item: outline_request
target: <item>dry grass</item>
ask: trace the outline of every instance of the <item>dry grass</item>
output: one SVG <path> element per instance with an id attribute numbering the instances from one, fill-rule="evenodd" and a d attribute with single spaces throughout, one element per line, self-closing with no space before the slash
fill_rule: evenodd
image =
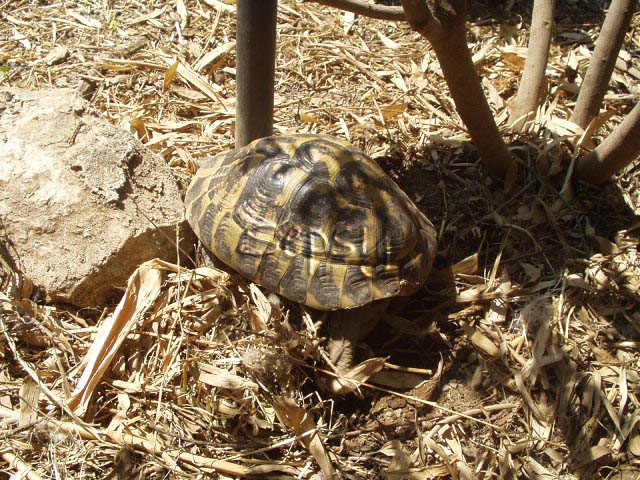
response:
<path id="1" fill-rule="evenodd" d="M 566 121 L 573 97 L 572 68 L 583 74 L 589 50 L 578 43 L 591 28 L 583 11 L 571 10 L 558 30 L 549 68 L 549 96 L 529 134 L 513 136 L 511 146 L 520 159 L 518 170 L 502 188 L 484 175 L 448 94 L 434 55 L 421 38 L 402 25 L 357 18 L 315 5 L 280 2 L 279 45 L 275 122 L 277 131 L 320 132 L 345 137 L 370 153 L 431 217 L 441 233 L 437 269 L 424 293 L 397 302 L 368 343 L 376 355 L 390 357 L 376 384 L 362 387 L 363 397 L 332 398 L 321 389 L 321 329 L 294 305 L 273 305 L 256 286 L 209 266 L 194 270 L 157 262 L 143 265 L 133 277 L 120 307 L 91 311 L 41 305 L 24 297 L 18 273 L 0 298 L 0 452 L 3 478 L 197 478 L 263 475 L 273 478 L 325 478 L 334 470 L 344 478 L 638 478 L 640 474 L 640 330 L 639 187 L 637 169 L 600 190 L 567 183 L 567 170 L 579 142 L 588 147 L 591 142 Z M 184 183 L 195 169 L 196 158 L 229 148 L 234 141 L 234 8 L 221 0 L 152 2 L 82 0 L 54 3 L 4 0 L 0 5 L 0 84 L 28 88 L 77 87 L 112 121 L 130 129 L 164 157 Z M 472 23 L 469 31 L 476 62 L 502 130 L 508 135 L 506 101 L 512 96 L 523 61 L 524 33 L 509 22 Z M 608 102 L 615 124 L 638 93 L 637 21 L 617 67 Z"/>

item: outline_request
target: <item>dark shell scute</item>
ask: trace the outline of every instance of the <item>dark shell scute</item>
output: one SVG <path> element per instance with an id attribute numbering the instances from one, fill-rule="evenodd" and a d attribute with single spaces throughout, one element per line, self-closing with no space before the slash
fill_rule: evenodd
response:
<path id="1" fill-rule="evenodd" d="M 309 275 L 308 271 L 309 265 L 308 261 L 302 257 L 296 257 L 290 264 L 288 269 L 284 274 L 280 283 L 280 292 L 286 292 L 286 296 L 292 300 L 301 303 L 305 302 L 307 295 L 307 284 Z"/>
<path id="2" fill-rule="evenodd" d="M 347 296 L 357 305 L 363 305 L 373 300 L 373 293 L 371 287 L 371 279 L 365 275 L 360 266 L 348 266 L 346 275 L 344 281 L 343 295 Z"/>
<path id="3" fill-rule="evenodd" d="M 320 304 L 325 305 L 329 309 L 335 309 L 340 307 L 340 285 L 337 284 L 331 268 L 326 263 L 322 263 L 316 271 L 311 280 L 310 287 L 310 292 Z"/>

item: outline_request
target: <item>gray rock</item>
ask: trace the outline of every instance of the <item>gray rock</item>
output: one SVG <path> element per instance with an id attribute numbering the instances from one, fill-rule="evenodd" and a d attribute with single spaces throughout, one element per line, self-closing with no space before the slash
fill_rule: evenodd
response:
<path id="1" fill-rule="evenodd" d="M 36 285 L 44 288 L 50 300 L 69 302 L 79 306 L 94 306 L 104 304 L 117 288 L 124 287 L 129 276 L 142 262 L 156 257 L 176 261 L 176 227 L 186 246 L 194 244 L 191 231 L 182 220 L 183 207 L 178 186 L 169 168 L 161 157 L 147 149 L 129 133 L 108 123 L 87 103 L 70 90 L 27 91 L 15 89 L 0 90 L 0 241 L 5 242 L 23 271 Z"/>

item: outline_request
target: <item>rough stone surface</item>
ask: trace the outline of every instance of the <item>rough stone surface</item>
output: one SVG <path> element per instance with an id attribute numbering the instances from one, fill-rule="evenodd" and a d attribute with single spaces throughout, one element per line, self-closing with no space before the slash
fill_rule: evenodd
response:
<path id="1" fill-rule="evenodd" d="M 71 90 L 26 91 L 15 89 L 0 90 L 0 238 L 23 271 L 36 285 L 44 288 L 50 300 L 67 302 L 82 306 L 103 305 L 117 288 L 124 287 L 129 276 L 141 262 L 157 257 L 172 261 L 176 259 L 176 226 L 181 238 L 192 235 L 182 219 L 183 207 L 177 183 L 162 158 L 144 147 L 137 139 L 101 118 L 94 109 Z"/>

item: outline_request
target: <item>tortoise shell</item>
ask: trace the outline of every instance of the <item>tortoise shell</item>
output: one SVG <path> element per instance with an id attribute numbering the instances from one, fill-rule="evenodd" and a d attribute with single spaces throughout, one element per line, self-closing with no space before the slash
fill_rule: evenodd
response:
<path id="1" fill-rule="evenodd" d="M 436 243 L 436 233 L 432 224 L 397 185 L 371 158 L 346 142 L 326 136 L 304 135 L 287 135 L 259 139 L 246 146 L 204 160 L 189 186 L 186 196 L 186 217 L 202 243 L 217 257 L 232 268 L 254 282 L 289 299 L 319 310 L 331 310 L 361 306 L 374 300 L 413 293 L 423 284 L 430 270 Z"/>

